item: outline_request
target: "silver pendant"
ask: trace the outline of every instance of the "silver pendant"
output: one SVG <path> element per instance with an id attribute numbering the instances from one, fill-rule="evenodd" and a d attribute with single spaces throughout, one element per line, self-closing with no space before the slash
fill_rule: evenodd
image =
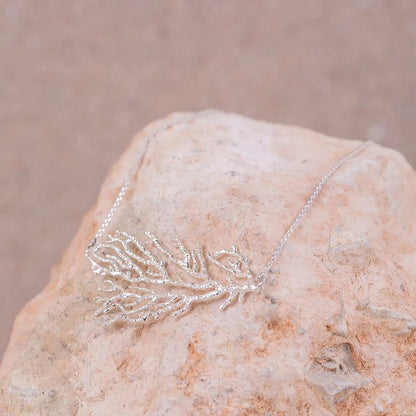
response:
<path id="1" fill-rule="evenodd" d="M 177 316 L 185 313 L 195 304 L 223 299 L 219 309 L 223 310 L 236 299 L 242 301 L 245 293 L 257 291 L 260 287 L 263 280 L 253 277 L 248 258 L 240 254 L 235 246 L 228 250 L 219 250 L 212 254 L 204 252 L 200 246 L 190 250 L 180 241 L 176 239 L 176 246 L 171 250 L 164 245 L 150 232 L 145 233 L 148 239 L 143 242 L 124 232 L 117 231 L 114 235 L 109 235 L 106 241 L 98 242 L 87 250 L 86 256 L 91 263 L 94 274 L 104 277 L 103 285 L 98 289 L 102 294 L 95 299 L 100 304 L 94 315 L 108 315 L 107 325 L 120 320 L 135 322 L 144 322 L 149 318 L 158 319 L 165 315 Z"/>

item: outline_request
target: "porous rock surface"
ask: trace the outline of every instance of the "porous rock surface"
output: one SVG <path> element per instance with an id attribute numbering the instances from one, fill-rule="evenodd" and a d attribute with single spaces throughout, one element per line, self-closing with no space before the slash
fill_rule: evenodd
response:
<path id="1" fill-rule="evenodd" d="M 136 324 L 121 322 L 104 327 L 104 316 L 94 317 L 96 292 L 102 278 L 93 274 L 83 252 L 105 216 L 143 145 L 145 135 L 163 121 L 158 119 L 139 133 L 106 178 L 97 202 L 85 218 L 75 238 L 52 273 L 50 284 L 23 309 L 16 319 L 11 339 L 0 369 L 0 415 L 245 415 L 292 416 L 369 415 L 410 416 L 416 414 L 416 175 L 400 153 L 372 144 L 350 161 L 330 179 L 289 240 L 259 292 L 246 295 L 244 302 L 234 302 L 222 312 L 217 301 L 194 305 L 188 313 L 177 318 L 169 316 Z M 278 242 L 307 199 L 314 186 L 335 162 L 360 142 L 335 139 L 306 129 L 272 124 L 214 110 L 187 122 L 180 123 L 157 135 L 149 144 L 140 170 L 108 230 L 122 230 L 139 237 L 148 230 L 167 243 L 175 236 L 189 247 L 201 246 L 209 252 L 236 247 L 248 257 L 253 273 L 260 273 Z M 172 113 L 167 119 L 181 118 L 184 113 Z"/>

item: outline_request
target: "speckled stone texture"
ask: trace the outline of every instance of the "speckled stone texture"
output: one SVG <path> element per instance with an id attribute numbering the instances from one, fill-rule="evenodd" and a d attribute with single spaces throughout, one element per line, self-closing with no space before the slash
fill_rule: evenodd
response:
<path id="1" fill-rule="evenodd" d="M 7 415 L 246 415 L 293 416 L 367 415 L 416 416 L 416 200 L 416 174 L 399 153 L 374 144 L 350 161 L 330 180 L 289 241 L 260 292 L 252 294 L 221 312 L 218 302 L 197 305 L 183 317 L 136 325 L 121 323 L 105 328 L 102 318 L 94 318 L 95 303 L 100 277 L 94 276 L 82 254 L 103 219 L 143 145 L 146 133 L 163 121 L 159 119 L 140 132 L 106 178 L 96 204 L 85 218 L 80 230 L 54 270 L 49 285 L 21 311 L 15 322 L 12 336 L 0 370 L 0 413 Z M 253 271 L 258 274 L 319 179 L 341 157 L 357 146 L 358 142 L 335 139 L 308 130 L 258 121 L 232 114 L 213 111 L 196 120 L 176 125 L 151 141 L 141 169 L 109 228 L 124 230 L 139 237 L 149 230 L 168 242 L 175 236 L 192 248 L 200 244 L 210 253 L 236 245 L 250 260 Z M 167 119 L 182 117 L 183 113 L 173 113 Z"/>

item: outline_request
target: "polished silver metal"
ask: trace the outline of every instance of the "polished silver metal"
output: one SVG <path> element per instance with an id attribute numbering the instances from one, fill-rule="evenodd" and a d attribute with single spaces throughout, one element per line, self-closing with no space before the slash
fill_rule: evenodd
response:
<path id="1" fill-rule="evenodd" d="M 261 273 L 254 277 L 250 267 L 249 259 L 241 254 L 234 245 L 230 250 L 221 249 L 213 254 L 205 253 L 200 246 L 191 250 L 177 239 L 175 249 L 168 249 L 153 233 L 145 232 L 146 241 L 140 241 L 126 232 L 118 231 L 113 235 L 109 235 L 104 242 L 99 241 L 107 229 L 133 179 L 134 175 L 139 171 L 151 141 L 163 131 L 177 124 L 190 121 L 208 114 L 213 110 L 205 110 L 193 115 L 188 115 L 175 120 L 163 123 L 146 136 L 144 146 L 121 188 L 109 211 L 84 254 L 91 263 L 94 274 L 103 276 L 106 287 L 100 287 L 99 291 L 106 295 L 95 298 L 99 305 L 95 315 L 108 314 L 107 324 L 120 320 L 135 322 L 143 322 L 151 317 L 155 319 L 168 314 L 175 316 L 186 313 L 193 304 L 211 301 L 215 299 L 225 298 L 219 308 L 223 310 L 237 298 L 241 302 L 246 293 L 258 291 L 272 269 L 274 263 L 302 218 L 307 212 L 327 181 L 347 162 L 362 151 L 371 142 L 365 142 L 343 157 L 321 178 L 304 205 L 281 239 Z"/>
<path id="2" fill-rule="evenodd" d="M 114 235 L 109 235 L 108 240 L 102 243 L 98 241 L 93 249 L 87 250 L 86 255 L 91 263 L 94 274 L 104 276 L 104 285 L 99 290 L 106 295 L 95 298 L 100 305 L 95 315 L 110 314 L 110 319 L 105 323 L 110 324 L 119 320 L 127 320 L 131 322 L 143 322 L 151 317 L 157 320 L 161 316 L 167 314 L 174 316 L 185 314 L 193 304 L 226 297 L 219 309 L 225 309 L 236 297 L 241 301 L 246 293 L 257 290 L 259 285 L 254 283 L 253 274 L 250 269 L 248 259 L 240 254 L 235 246 L 228 250 L 220 250 L 212 254 L 204 252 L 201 247 L 191 250 L 178 240 L 175 248 L 176 254 L 163 245 L 152 233 L 146 232 L 147 240 L 143 242 L 124 232 L 117 231 Z M 222 281 L 217 277 L 222 274 Z"/>

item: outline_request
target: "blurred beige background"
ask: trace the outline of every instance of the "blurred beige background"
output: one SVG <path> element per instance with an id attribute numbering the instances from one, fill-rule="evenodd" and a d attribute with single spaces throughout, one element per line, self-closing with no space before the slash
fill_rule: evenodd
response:
<path id="1" fill-rule="evenodd" d="M 295 124 L 346 138 L 370 139 L 401 150 L 416 166 L 416 148 L 414 134 L 416 130 L 416 2 L 412 0 L 331 0 L 261 1 L 257 0 L 139 1 L 31 0 L 17 1 L 0 1 L 0 289 L 0 357 L 5 349 L 15 315 L 47 283 L 51 266 L 56 262 L 76 231 L 82 216 L 94 201 L 105 173 L 136 132 L 147 122 L 176 110 L 196 110 L 213 107 L 275 122 Z"/>

